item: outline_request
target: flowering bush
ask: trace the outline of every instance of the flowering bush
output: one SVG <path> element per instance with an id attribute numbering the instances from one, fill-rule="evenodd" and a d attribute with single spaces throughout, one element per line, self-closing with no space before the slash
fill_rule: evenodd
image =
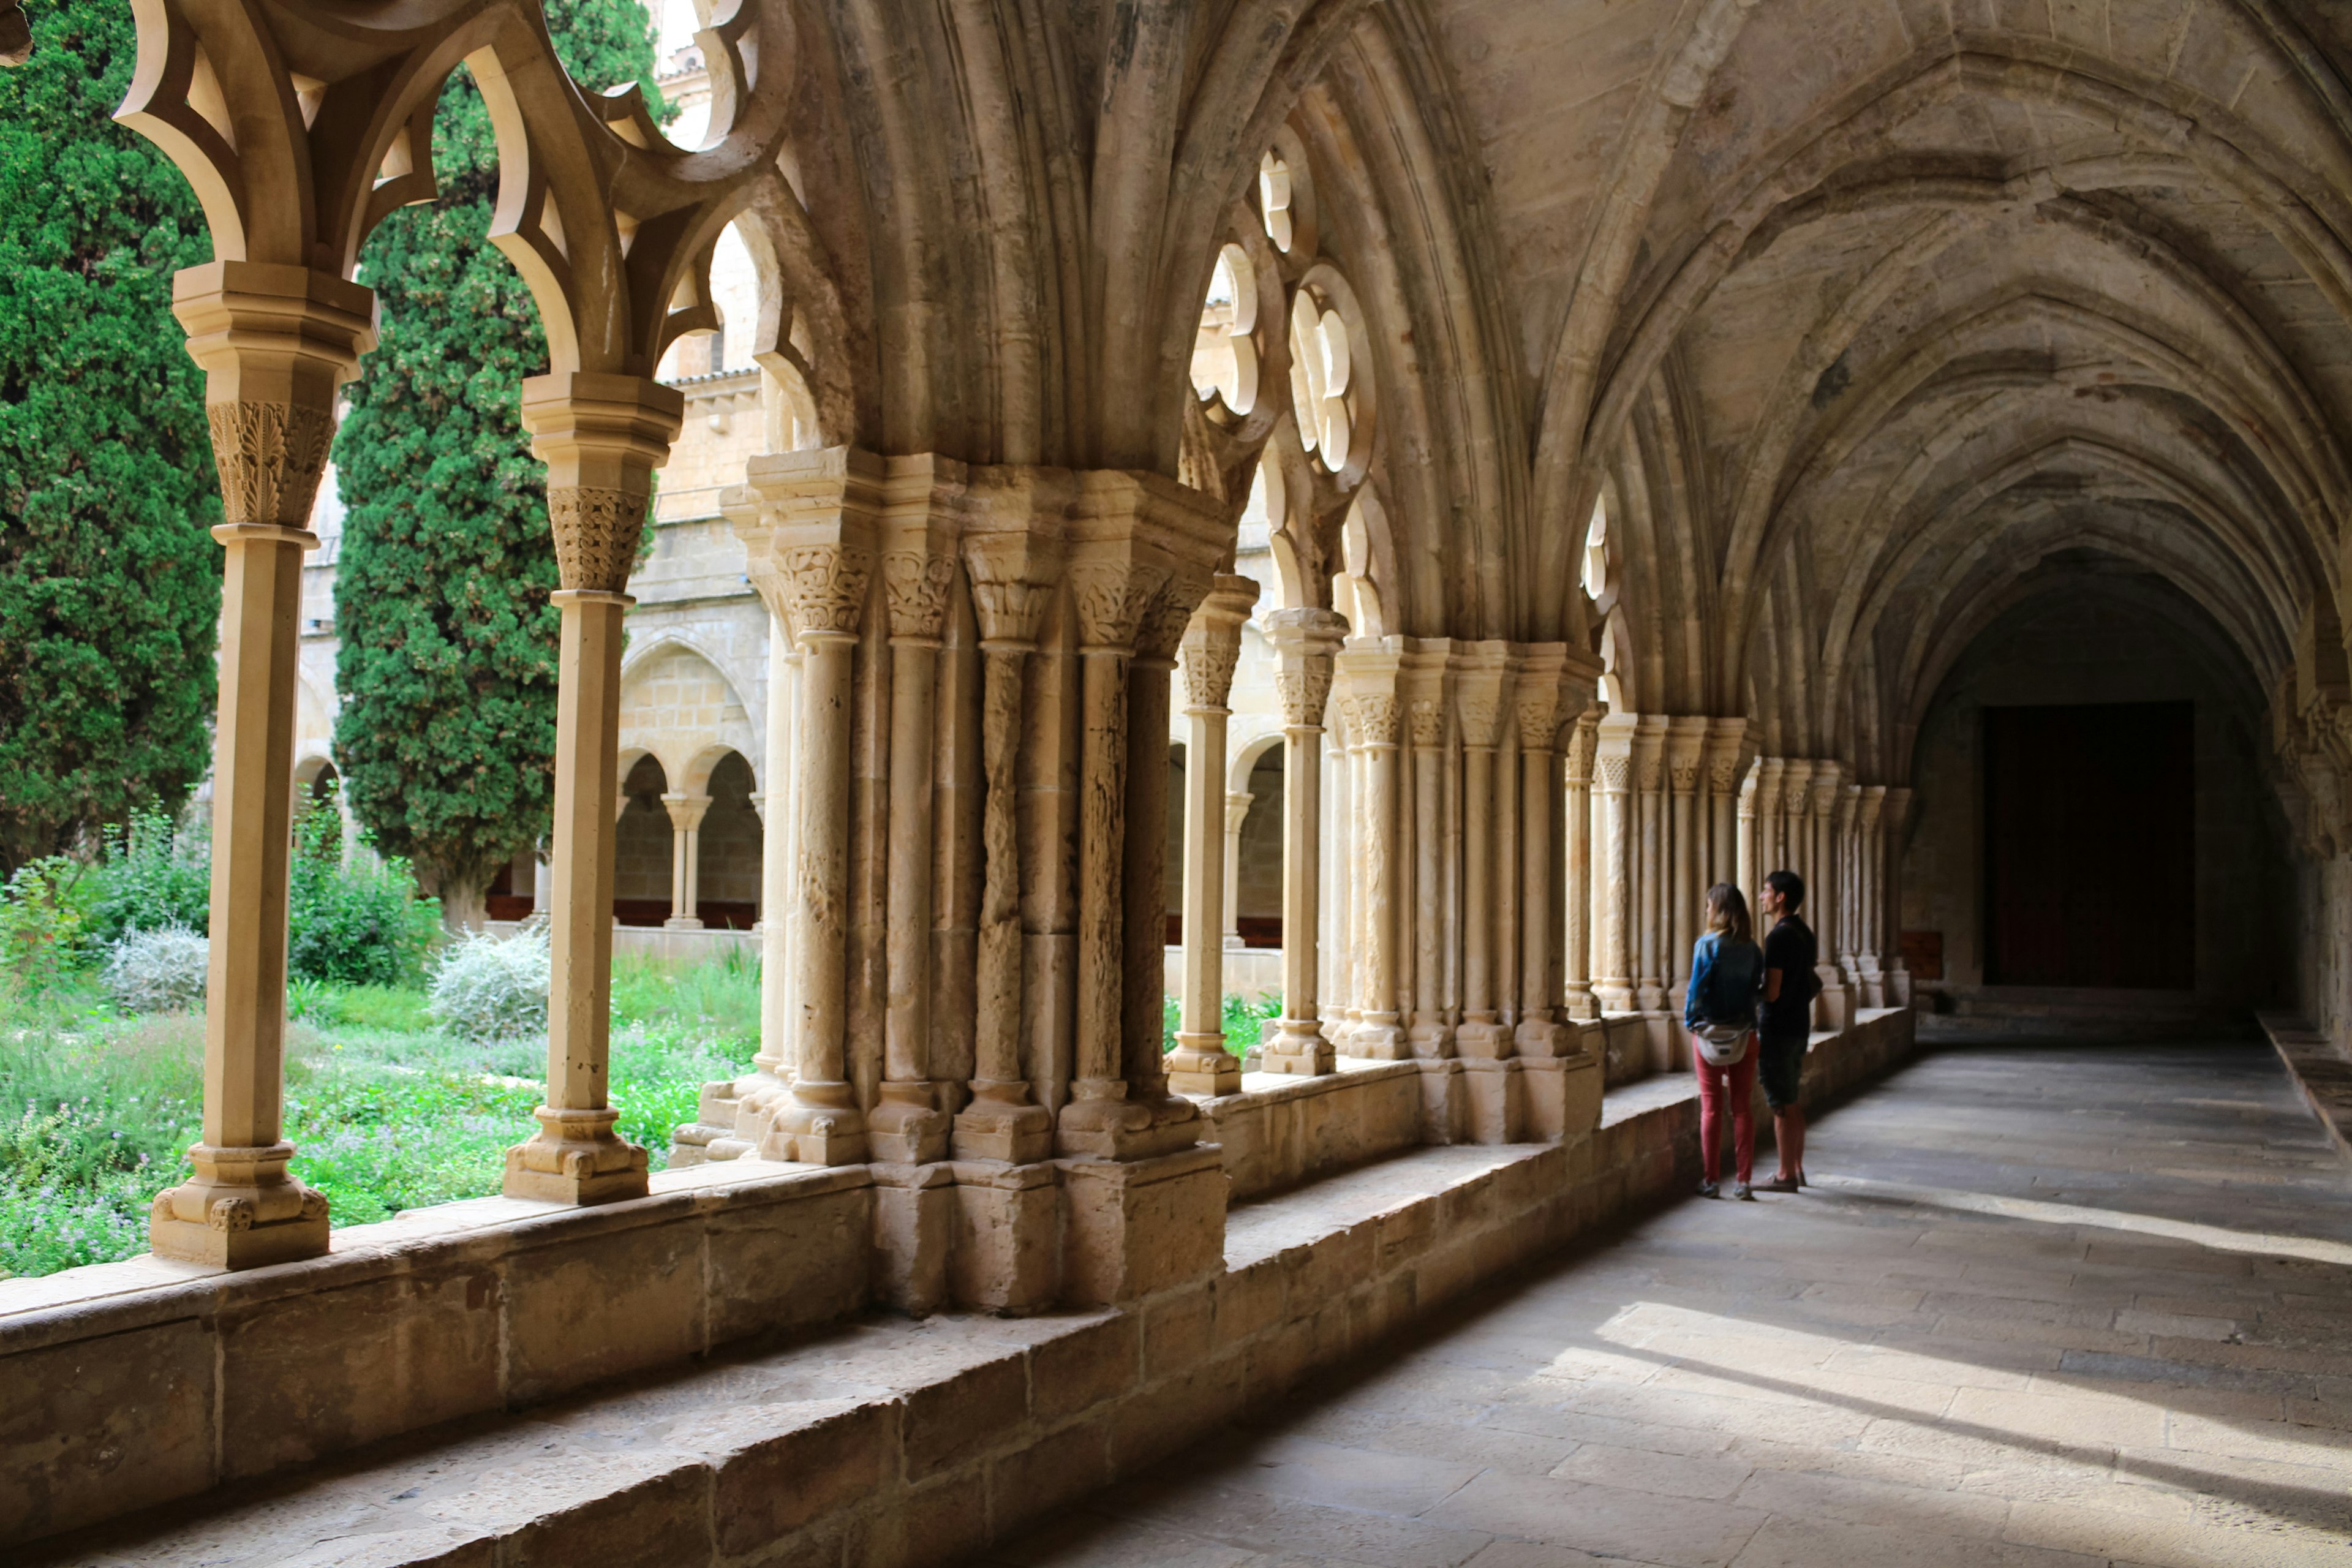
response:
<path id="1" fill-rule="evenodd" d="M 209 938 L 185 928 L 171 927 L 155 930 L 134 930 L 115 943 L 105 968 L 104 982 L 108 992 L 127 1013 L 195 1012 L 205 1001 L 209 961 Z"/>
<path id="2" fill-rule="evenodd" d="M 546 1032 L 551 964 L 549 936 L 543 922 L 535 921 L 504 940 L 484 932 L 467 932 L 446 949 L 430 982 L 427 1013 L 435 1024 L 451 1035 L 472 1040 L 494 1040 Z"/>

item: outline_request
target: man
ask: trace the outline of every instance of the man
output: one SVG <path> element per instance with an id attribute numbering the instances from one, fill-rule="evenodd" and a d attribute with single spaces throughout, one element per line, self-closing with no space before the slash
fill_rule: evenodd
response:
<path id="1" fill-rule="evenodd" d="M 1773 1180 L 1761 1184 L 1764 1192 L 1794 1193 L 1806 1184 L 1803 1173 L 1804 1119 L 1800 1100 L 1801 1076 L 1811 1026 L 1811 1005 L 1821 987 L 1816 970 L 1818 952 L 1815 936 L 1798 914 L 1806 895 L 1803 881 L 1796 873 L 1781 868 L 1766 877 L 1759 899 L 1761 911 L 1772 923 L 1763 943 L 1765 975 L 1758 1030 L 1759 1076 L 1773 1115 L 1779 1169 Z"/>

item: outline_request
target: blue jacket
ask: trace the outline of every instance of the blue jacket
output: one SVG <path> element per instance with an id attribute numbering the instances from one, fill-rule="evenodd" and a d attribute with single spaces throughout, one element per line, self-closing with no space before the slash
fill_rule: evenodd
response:
<path id="1" fill-rule="evenodd" d="M 1722 933 L 1709 932 L 1696 943 L 1685 1011 L 1685 1028 L 1695 1030 L 1706 1025 L 1753 1026 L 1764 974 L 1763 954 L 1755 942 L 1727 940 Z"/>

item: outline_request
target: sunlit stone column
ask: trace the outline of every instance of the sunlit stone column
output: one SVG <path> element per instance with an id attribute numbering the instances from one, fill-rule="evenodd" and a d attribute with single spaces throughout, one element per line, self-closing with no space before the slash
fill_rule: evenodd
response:
<path id="1" fill-rule="evenodd" d="M 1435 647 L 1408 652 L 1402 681 L 1412 744 L 1412 894 L 1402 909 L 1412 941 L 1410 953 L 1412 1009 L 1409 1036 L 1414 1056 L 1439 1059 L 1452 1056 L 1452 1034 L 1441 999 L 1445 890 L 1443 877 L 1444 841 L 1440 815 L 1443 749 L 1446 735 L 1446 650 L 1441 642 Z"/>
<path id="2" fill-rule="evenodd" d="M 1183 833 L 1182 979 L 1177 1046 L 1167 1060 L 1170 1088 L 1180 1093 L 1219 1095 L 1239 1092 L 1242 1076 L 1239 1056 L 1227 1048 L 1223 1028 L 1223 934 L 1218 917 L 1229 905 L 1227 845 L 1239 837 L 1224 831 L 1232 798 L 1223 789 L 1231 685 L 1242 641 L 1242 627 L 1257 598 L 1257 584 L 1248 577 L 1220 574 L 1182 635 L 1181 656 L 1188 731 Z"/>
<path id="3" fill-rule="evenodd" d="M 374 342 L 373 293 L 334 275 L 227 260 L 184 270 L 173 278 L 173 308 L 206 382 L 206 410 L 226 518 L 213 534 L 226 548 L 214 763 L 213 839 L 202 1138 L 189 1152 L 194 1174 L 153 1199 L 148 1230 L 154 1253 L 232 1268 L 250 1268 L 327 1252 L 328 1200 L 287 1173 L 294 1146 L 282 1140 L 283 1048 L 299 631 L 303 554 L 319 542 L 307 527 L 334 430 L 334 395 Z"/>
<path id="4" fill-rule="evenodd" d="M 1566 806 L 1565 1005 L 1569 1017 L 1586 1021 L 1599 1016 L 1592 982 L 1594 950 L 1594 850 L 1591 795 L 1600 712 L 1589 710 L 1578 717 L 1565 749 Z"/>
<path id="5" fill-rule="evenodd" d="M 1788 868 L 1788 858 L 1781 829 L 1784 816 L 1783 759 L 1761 756 L 1755 765 L 1748 802 L 1755 825 L 1752 867 L 1746 886 L 1752 910 L 1760 913 L 1764 879 L 1776 869 Z"/>
<path id="6" fill-rule="evenodd" d="M 1561 1056 L 1564 1034 L 1557 1019 L 1555 980 L 1559 945 L 1553 922 L 1562 906 L 1561 889 L 1553 883 L 1559 859 L 1555 854 L 1551 837 L 1561 821 L 1561 765 L 1556 752 L 1560 726 L 1559 653 L 1549 649 L 1549 658 L 1530 655 L 1516 694 L 1515 713 L 1520 776 L 1517 790 L 1522 840 L 1519 850 L 1518 1016 L 1514 1033 L 1518 1054 L 1531 1058 Z"/>
<path id="7" fill-rule="evenodd" d="M 1318 963 L 1322 1037 L 1343 1053 L 1353 991 L 1349 982 L 1354 960 L 1349 910 L 1354 901 L 1349 875 L 1353 855 L 1349 828 L 1353 819 L 1352 749 L 1345 726 L 1344 707 L 1328 696 L 1318 716 L 1330 741 L 1322 750 L 1322 788 L 1316 856 L 1319 870 Z"/>
<path id="8" fill-rule="evenodd" d="M 1395 1002 L 1398 992 L 1397 923 L 1392 914 L 1398 893 L 1396 798 L 1402 712 L 1397 689 L 1400 653 L 1370 641 L 1347 645 L 1337 658 L 1337 672 L 1348 707 L 1348 722 L 1362 744 L 1361 798 L 1356 846 L 1360 883 L 1364 984 L 1357 1023 L 1349 1040 L 1351 1055 L 1376 1059 L 1400 1059 L 1409 1054 Z"/>
<path id="9" fill-rule="evenodd" d="M 1666 1005 L 1665 977 L 1670 973 L 1667 889 L 1665 773 L 1666 722 L 1660 716 L 1642 715 L 1637 722 L 1633 749 L 1637 823 L 1633 879 L 1638 931 L 1636 1005 L 1643 1012 L 1661 1011 Z"/>
<path id="10" fill-rule="evenodd" d="M 793 892 L 793 1081 L 770 1112 L 761 1152 L 770 1157 L 831 1165 L 863 1162 L 869 1149 L 865 1118 L 847 1074 L 847 1008 L 852 659 L 865 620 L 877 560 L 877 536 L 885 502 L 886 460 L 856 448 L 839 447 L 755 457 L 748 479 L 761 499 L 757 521 L 738 527 L 745 541 L 751 577 L 796 631 L 802 647 L 801 715 L 792 789 L 797 853 Z"/>
<path id="11" fill-rule="evenodd" d="M 1276 659 L 1275 681 L 1285 721 L 1283 859 L 1283 1016 L 1262 1057 L 1265 1071 L 1312 1076 L 1333 1071 L 1336 1052 L 1321 1028 L 1318 992 L 1319 956 L 1314 939 L 1321 925 L 1318 894 L 1321 878 L 1323 725 L 1336 658 L 1348 626 L 1337 613 L 1310 606 L 1276 610 L 1264 618 Z"/>
<path id="12" fill-rule="evenodd" d="M 1594 784 L 1599 803 L 1600 972 L 1594 988 L 1603 1013 L 1633 1011 L 1637 1001 L 1633 963 L 1635 901 L 1633 895 L 1634 823 L 1632 794 L 1637 721 L 1634 715 L 1612 713 L 1598 721 Z"/>
<path id="13" fill-rule="evenodd" d="M 627 584 L 649 500 L 654 468 L 665 459 L 682 422 L 683 397 L 676 389 L 636 377 L 574 373 L 533 378 L 522 386 L 522 416 L 537 454 L 548 464 L 548 498 L 562 587 L 553 597 L 562 613 L 555 793 L 548 1087 L 538 1134 L 508 1152 L 503 1190 L 510 1196 L 586 1203 L 642 1194 L 646 1190 L 647 1155 L 614 1132 L 618 1113 L 608 1104 L 609 1009 L 615 832 L 620 793 L 617 773 L 620 669 Z"/>
<path id="14" fill-rule="evenodd" d="M 1040 515 L 1026 494 L 997 495 L 969 521 L 962 549 L 980 630 L 982 665 L 982 888 L 978 942 L 978 1011 L 972 1100 L 955 1119 L 951 1142 L 956 1158 L 1024 1164 L 1045 1160 L 1052 1151 L 1052 1117 L 1034 1100 L 1021 1055 L 1024 1006 L 1023 877 L 1017 766 L 1024 724 L 1024 684 L 1028 666 L 1063 559 L 1059 530 L 1052 519 Z"/>
<path id="15" fill-rule="evenodd" d="M 1705 718 L 1676 717 L 1668 721 L 1667 762 L 1670 810 L 1671 853 L 1668 858 L 1667 910 L 1662 923 L 1670 949 L 1661 973 L 1672 978 L 1666 1005 L 1679 1012 L 1689 976 L 1692 952 L 1696 937 L 1705 862 L 1702 839 L 1707 826 L 1698 791 L 1705 769 L 1707 721 Z"/>
<path id="16" fill-rule="evenodd" d="M 1240 856 L 1243 828 L 1255 796 L 1246 792 L 1223 792 L 1223 829 L 1221 836 L 1223 876 L 1221 942 L 1227 951 L 1240 951 L 1247 945 L 1238 929 L 1238 907 L 1241 875 Z M 1188 764 L 1188 782 L 1192 772 Z"/>
<path id="17" fill-rule="evenodd" d="M 963 469 L 949 460 L 928 455 L 890 463 L 877 541 L 887 616 L 889 669 L 884 1038 L 878 1099 L 867 1119 L 869 1150 L 877 1159 L 920 1164 L 946 1157 L 950 1125 L 931 1068 L 931 1030 L 937 679 L 951 586 L 957 572 Z"/>
<path id="18" fill-rule="evenodd" d="M 753 1151 L 765 1131 L 765 1118 L 793 1074 L 794 896 L 798 804 L 794 793 L 802 655 L 774 575 L 754 580 L 768 613 L 769 649 L 762 805 L 761 1029 L 751 1073 L 732 1085 L 734 1137 L 711 1143 L 709 1158 L 734 1158 Z M 749 484 L 730 488 L 721 497 L 721 511 L 740 539 L 759 533 L 761 501 Z"/>
<path id="19" fill-rule="evenodd" d="M 710 797 L 673 792 L 661 796 L 673 827 L 671 913 L 665 921 L 666 929 L 702 930 L 705 922 L 698 917 L 698 831 L 711 802 Z"/>
<path id="20" fill-rule="evenodd" d="M 1459 648 L 1454 702 L 1463 750 L 1461 941 L 1462 1012 L 1454 1036 L 1459 1054 L 1490 1059 L 1510 1055 L 1510 1034 L 1497 1023 L 1494 944 L 1496 908 L 1502 893 L 1496 881 L 1496 751 L 1501 736 L 1505 649 L 1497 645 L 1472 644 Z"/>
<path id="21" fill-rule="evenodd" d="M 1737 797 L 1737 853 L 1734 882 L 1746 895 L 1752 914 L 1760 925 L 1762 916 L 1757 891 L 1761 886 L 1759 867 L 1759 826 L 1758 809 L 1759 763 L 1752 763 L 1739 780 Z"/>

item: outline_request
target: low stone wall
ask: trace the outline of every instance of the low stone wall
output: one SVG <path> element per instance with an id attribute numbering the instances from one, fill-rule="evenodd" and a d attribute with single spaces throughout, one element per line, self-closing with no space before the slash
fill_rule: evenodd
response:
<path id="1" fill-rule="evenodd" d="M 330 1257 L 229 1276 L 150 1259 L 0 1284 L 0 1544 L 26 1541 L 312 1460 L 453 1417 L 532 1405 L 618 1375 L 676 1364 L 684 1377 L 709 1351 L 838 1319 L 888 1293 L 877 1215 L 891 1199 L 889 1167 L 820 1170 L 737 1163 L 662 1173 L 652 1198 L 583 1211 L 492 1197 L 341 1231 Z M 1370 1345 L 1409 1320 L 1581 1231 L 1677 1194 L 1696 1174 L 1696 1103 L 1686 1082 L 1662 1079 L 1602 1109 L 1598 1130 L 1556 1143 L 1422 1148 L 1229 1213 L 1222 1270 L 1093 1314 L 981 1321 L 1002 1343 L 968 1367 L 919 1357 L 891 1375 L 889 1394 L 727 1411 L 725 1395 L 678 1449 L 632 1457 L 627 1504 L 576 1476 L 533 1489 L 500 1472 L 487 1482 L 498 1500 L 457 1509 L 483 1548 L 531 1532 L 534 1563 L 575 1531 L 585 1561 L 616 1511 L 651 1510 L 679 1563 L 729 1559 L 800 1541 L 817 1561 L 914 1564 L 942 1562 L 1154 1457 Z M 1238 1156 L 1243 1182 L 1271 1181 L 1345 1148 L 1312 1135 L 1316 1120 L 1354 1115 L 1396 1137 L 1424 1064 L 1402 1062 L 1211 1103 L 1222 1131 L 1255 1148 Z M 1814 1041 L 1810 1092 L 1832 1098 L 1908 1053 L 1911 1015 L 1891 1011 Z M 472 1563 L 443 1531 L 418 1562 Z"/>
<path id="2" fill-rule="evenodd" d="M 1215 1130 L 1234 1203 L 1302 1185 L 1318 1177 L 1415 1146 L 1423 1142 L 1423 1100 L 1418 1063 L 1340 1058 L 1335 1073 L 1307 1079 L 1252 1072 L 1244 1077 L 1243 1093 L 1205 1100 L 1203 1110 Z"/>

